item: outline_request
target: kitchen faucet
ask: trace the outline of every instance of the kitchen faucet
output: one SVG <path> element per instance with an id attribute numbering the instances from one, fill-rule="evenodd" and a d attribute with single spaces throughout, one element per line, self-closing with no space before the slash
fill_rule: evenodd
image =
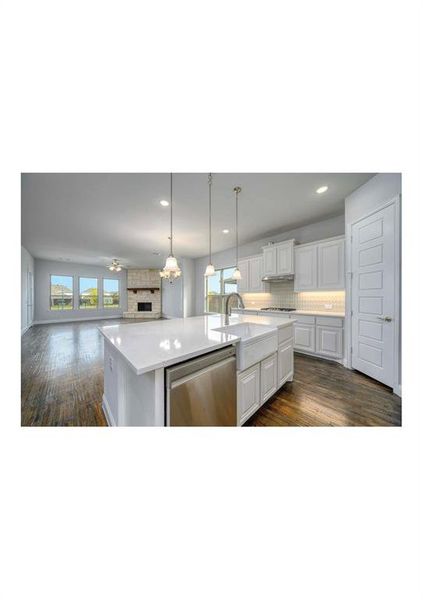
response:
<path id="1" fill-rule="evenodd" d="M 229 318 L 231 315 L 231 310 L 229 306 L 230 299 L 233 297 L 237 297 L 238 299 L 238 303 L 240 308 L 245 308 L 245 306 L 242 298 L 239 293 L 234 292 L 229 294 L 226 298 L 225 305 L 225 325 L 229 325 Z"/>

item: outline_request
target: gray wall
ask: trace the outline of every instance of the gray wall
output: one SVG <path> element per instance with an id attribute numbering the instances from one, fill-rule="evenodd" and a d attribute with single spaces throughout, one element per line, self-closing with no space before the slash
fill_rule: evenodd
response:
<path id="1" fill-rule="evenodd" d="M 28 296 L 28 273 L 32 273 L 32 277 L 34 280 L 34 259 L 30 253 L 21 245 L 21 336 L 32 324 L 33 318 L 33 312 L 31 313 L 28 309 L 28 300 L 31 300 Z M 34 305 L 33 291 L 32 289 L 32 305 Z"/>
<path id="2" fill-rule="evenodd" d="M 124 269 L 118 273 L 114 273 L 103 267 L 57 261 L 35 259 L 35 317 L 34 321 L 38 323 L 42 322 L 70 320 L 93 319 L 108 317 L 120 317 L 126 309 L 127 303 L 127 273 Z M 50 275 L 68 275 L 73 276 L 74 310 L 50 311 Z M 79 277 L 94 277 L 98 278 L 99 294 L 99 309 L 82 310 L 78 309 Z M 120 279 L 120 300 L 121 305 L 119 309 L 102 309 L 102 278 Z"/>
<path id="3" fill-rule="evenodd" d="M 400 173 L 388 173 L 386 174 L 379 174 L 375 176 L 351 194 L 345 200 L 345 230 L 348 231 L 350 225 L 386 203 L 397 196 L 401 195 L 402 182 Z M 351 345 L 351 289 L 350 280 L 347 276 L 346 293 L 345 343 L 345 353 L 347 365 L 351 367 L 351 355 L 350 351 Z M 346 238 L 346 264 L 348 270 L 351 260 L 351 240 L 348 235 Z M 399 380 L 401 383 L 401 342 L 398 350 L 399 362 L 398 368 L 400 376 Z M 401 340 L 401 290 L 400 293 L 400 322 L 399 324 Z"/>
<path id="4" fill-rule="evenodd" d="M 345 230 L 345 219 L 344 214 L 314 223 L 295 229 L 247 243 L 239 247 L 239 258 L 261 253 L 263 246 L 271 241 L 276 242 L 293 239 L 300 243 L 305 243 L 319 240 L 338 235 L 344 234 Z M 204 313 L 204 272 L 208 262 L 208 256 L 195 259 L 195 312 L 198 316 Z M 212 258 L 215 268 L 221 268 L 230 267 L 235 265 L 235 247 L 215 254 L 213 254 Z"/>
<path id="5" fill-rule="evenodd" d="M 182 276 L 172 283 L 167 280 L 162 280 L 162 313 L 165 318 L 189 317 L 194 315 L 195 297 L 194 293 L 195 289 L 195 260 L 188 258 L 178 258 L 178 263 L 182 271 Z"/>

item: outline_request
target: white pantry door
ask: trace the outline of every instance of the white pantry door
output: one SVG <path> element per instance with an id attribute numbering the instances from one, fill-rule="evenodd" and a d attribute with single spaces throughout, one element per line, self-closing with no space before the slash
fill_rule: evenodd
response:
<path id="1" fill-rule="evenodd" d="M 352 367 L 391 387 L 394 385 L 394 322 L 395 300 L 395 208 L 393 204 L 352 225 Z"/>

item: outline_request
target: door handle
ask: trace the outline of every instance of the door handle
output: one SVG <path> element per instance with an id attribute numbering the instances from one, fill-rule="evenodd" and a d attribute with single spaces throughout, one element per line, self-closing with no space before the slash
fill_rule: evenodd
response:
<path id="1" fill-rule="evenodd" d="M 388 316 L 378 316 L 377 319 L 383 321 L 387 322 L 391 322 L 393 320 L 392 317 Z"/>

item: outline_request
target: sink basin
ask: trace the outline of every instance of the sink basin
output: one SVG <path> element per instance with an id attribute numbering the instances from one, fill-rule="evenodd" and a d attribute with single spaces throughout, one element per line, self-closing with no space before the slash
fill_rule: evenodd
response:
<path id="1" fill-rule="evenodd" d="M 218 331 L 227 333 L 232 334 L 238 336 L 243 340 L 250 339 L 255 337 L 264 336 L 275 331 L 271 327 L 253 323 L 245 322 L 226 326 L 214 329 L 214 331 Z"/>
<path id="2" fill-rule="evenodd" d="M 276 352 L 278 344 L 277 329 L 269 326 L 253 323 L 243 322 L 214 329 L 214 331 L 220 331 L 235 335 L 241 338 L 237 350 L 237 366 L 238 370 L 242 371 L 259 362 L 270 355 Z"/>

